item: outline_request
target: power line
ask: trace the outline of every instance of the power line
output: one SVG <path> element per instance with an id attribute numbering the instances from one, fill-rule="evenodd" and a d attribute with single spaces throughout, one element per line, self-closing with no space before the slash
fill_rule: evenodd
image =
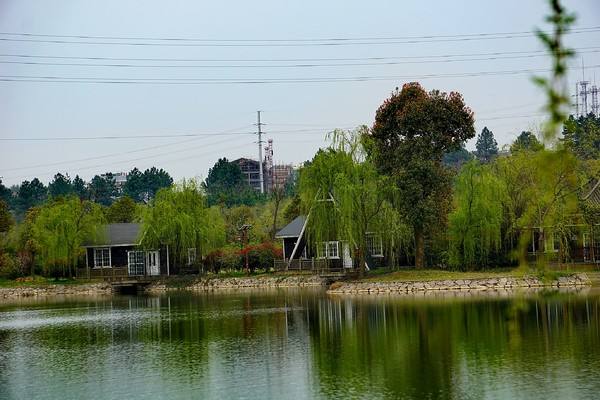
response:
<path id="1" fill-rule="evenodd" d="M 376 81 L 441 78 L 453 78 L 487 76 L 512 75 L 547 72 L 551 69 L 521 69 L 519 70 L 484 71 L 455 73 L 395 76 L 370 76 L 336 77 L 294 78 L 191 78 L 118 78 L 84 77 L 42 76 L 18 75 L 0 75 L 0 81 L 9 82 L 61 83 L 114 84 L 145 84 L 174 85 L 239 84 L 267 84 L 290 83 L 315 83 Z M 600 65 L 593 65 L 587 68 L 596 68 Z"/>
<path id="2" fill-rule="evenodd" d="M 337 63 L 281 64 L 268 64 L 258 65 L 252 64 L 248 65 L 240 64 L 224 64 L 202 65 L 195 64 L 165 65 L 140 64 L 92 63 L 70 63 L 31 61 L 22 61 L 0 60 L 0 64 L 27 65 L 31 65 L 81 67 L 103 67 L 126 68 L 228 68 L 299 68 L 332 67 L 367 66 L 386 66 L 393 65 L 447 63 L 497 60 L 510 59 L 518 59 L 544 57 L 550 57 L 544 51 L 537 54 L 520 55 L 506 56 L 496 56 L 477 58 L 444 59 L 413 61 L 394 61 L 372 62 L 351 62 Z M 578 54 L 598 53 L 600 50 L 589 50 Z"/>
<path id="3" fill-rule="evenodd" d="M 168 37 L 145 37 L 74 35 L 66 35 L 4 32 L 0 35 L 17 37 L 0 38 L 3 41 L 32 42 L 66 44 L 107 45 L 148 46 L 196 46 L 219 47 L 256 47 L 291 46 L 328 46 L 361 45 L 394 44 L 433 42 L 482 40 L 528 37 L 537 35 L 537 31 L 517 31 L 515 32 L 485 33 L 478 33 L 451 35 L 402 36 L 380 37 L 360 37 L 356 38 L 346 37 L 298 39 L 219 39 Z M 591 33 L 600 30 L 599 26 L 574 29 L 567 34 Z M 109 40 L 109 42 L 89 41 L 94 40 Z M 151 41 L 160 43 L 147 43 L 143 41 Z M 74 41 L 64 39 L 79 39 Z M 125 42 L 133 40 L 139 42 Z"/>
<path id="4" fill-rule="evenodd" d="M 115 161 L 108 164 L 110 166 L 118 165 L 138 161 L 150 159 L 155 159 L 163 156 L 175 154 L 187 151 L 210 147 L 216 145 L 228 143 L 230 139 L 226 139 L 199 146 L 189 147 L 168 152 L 163 152 L 159 154 L 154 154 L 146 156 Z M 77 171 L 81 171 L 98 168 L 103 168 L 108 167 L 106 163 L 101 163 L 103 164 L 89 165 L 80 167 L 76 167 Z M 212 149 L 211 151 L 194 155 L 189 157 L 174 159 L 177 160 L 182 160 L 216 153 Z M 7 179 L 19 179 L 32 175 L 30 174 L 26 175 L 5 177 Z M 226 148 L 231 149 L 243 146 L 229 146 Z M 244 147 L 249 144 L 244 143 Z"/>
<path id="5" fill-rule="evenodd" d="M 532 50 L 530 51 L 514 51 L 471 53 L 443 54 L 439 54 L 419 56 L 395 56 L 391 57 L 385 56 L 363 57 L 345 57 L 323 58 L 248 58 L 244 59 L 236 58 L 135 58 L 113 57 L 87 56 L 65 56 L 43 55 L 17 54 L 0 54 L 0 57 L 31 58 L 40 59 L 56 59 L 79 60 L 102 61 L 128 61 L 137 62 L 141 61 L 152 62 L 311 62 L 334 61 L 364 61 L 418 59 L 442 58 L 463 57 L 497 56 L 506 55 L 535 54 L 546 54 L 546 50 Z M 600 49 L 597 45 L 586 47 L 574 48 L 573 51 L 590 50 L 595 50 Z"/>
<path id="6" fill-rule="evenodd" d="M 197 141 L 206 137 L 200 137 L 198 138 L 194 138 L 182 141 L 178 141 L 171 143 L 163 144 L 136 149 L 124 152 L 107 154 L 99 156 L 89 157 L 79 159 L 62 161 L 25 166 L 13 168 L 7 168 L 1 169 L 5 172 L 8 171 L 12 171 L 32 169 L 46 167 L 56 166 L 75 163 L 108 158 L 147 151 L 159 148 L 163 149 L 163 148 Z M 249 125 L 244 125 L 244 126 L 220 132 L 219 134 L 225 134 L 232 131 L 247 127 Z"/>
<path id="7" fill-rule="evenodd" d="M 4 137 L 0 138 L 0 141 L 70 141 L 105 140 L 141 139 L 153 138 L 154 139 L 192 137 L 220 136 L 237 135 L 256 135 L 256 132 L 249 131 L 247 132 L 231 132 L 209 133 L 166 134 L 154 135 L 126 135 L 118 136 L 114 135 L 100 136 L 57 137 Z M 328 129 L 330 130 L 335 128 L 324 128 L 320 129 L 314 128 L 309 129 L 275 130 L 270 130 L 262 133 L 275 134 L 282 134 L 309 133 L 322 132 Z"/>
<path id="8" fill-rule="evenodd" d="M 99 45 L 109 45 L 147 47 L 293 47 L 346 46 L 379 45 L 408 44 L 444 42 L 460 42 L 484 40 L 494 40 L 533 37 L 536 33 L 517 33 L 494 36 L 483 36 L 484 34 L 466 37 L 423 39 L 401 40 L 361 41 L 350 41 L 353 39 L 346 39 L 349 41 L 318 41 L 306 43 L 292 42 L 291 41 L 284 43 L 270 40 L 265 43 L 223 43 L 200 43 L 178 42 L 157 43 L 139 42 L 123 42 L 81 41 L 50 39 L 44 39 L 0 38 L 0 41 L 11 42 L 28 42 L 37 43 L 60 44 Z M 572 30 L 566 34 L 594 33 L 600 31 L 598 28 L 591 28 L 587 30 Z"/>

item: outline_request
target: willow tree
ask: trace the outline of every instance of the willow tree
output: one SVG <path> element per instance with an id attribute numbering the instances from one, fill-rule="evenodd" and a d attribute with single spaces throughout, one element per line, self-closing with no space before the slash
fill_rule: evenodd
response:
<path id="1" fill-rule="evenodd" d="M 198 256 L 201 257 L 221 246 L 225 243 L 225 223 L 219 210 L 214 207 L 208 207 L 206 197 L 199 184 L 195 180 L 191 180 L 160 190 L 145 211 L 143 218 L 141 243 L 144 248 L 157 248 L 162 245 L 167 245 L 176 262 L 180 263 L 186 259 L 189 248 L 195 248 Z"/>
<path id="2" fill-rule="evenodd" d="M 353 131 L 333 131 L 331 145 L 327 149 L 321 150 L 316 154 L 310 165 L 304 168 L 300 176 L 299 191 L 302 209 L 309 214 L 307 227 L 309 240 L 314 243 L 332 240 L 339 240 L 349 244 L 358 260 L 360 275 L 364 274 L 367 249 L 367 236 L 370 232 L 381 234 L 384 238 L 394 227 L 389 225 L 396 220 L 382 218 L 384 211 L 391 211 L 385 206 L 388 187 L 386 179 L 378 173 L 374 165 L 365 158 L 363 140 L 368 140 L 368 127 L 362 126 Z"/>
<path id="3" fill-rule="evenodd" d="M 576 157 L 569 151 L 563 148 L 555 151 L 544 150 L 536 153 L 528 158 L 530 173 L 524 189 L 524 194 L 528 200 L 523 214 L 519 222 L 519 226 L 535 228 L 539 231 L 536 247 L 541 250 L 545 248 L 548 240 L 554 240 L 546 235 L 550 231 L 561 243 L 561 252 L 567 249 L 566 245 L 571 235 L 570 228 L 573 222 L 572 218 L 579 213 L 577 194 L 579 190 L 579 178 L 577 174 L 578 164 Z M 521 245 L 521 256 L 524 257 L 526 246 L 531 242 L 531 235 L 524 231 L 520 241 Z M 538 266 L 544 267 L 544 261 L 542 253 L 538 252 Z"/>
<path id="4" fill-rule="evenodd" d="M 81 201 L 76 195 L 66 198 L 60 199 L 39 208 L 38 212 L 32 222 L 32 239 L 37 245 L 39 259 L 46 274 L 59 274 L 72 276 L 73 271 L 84 251 L 82 246 L 85 241 L 93 239 L 99 230 L 100 225 L 105 221 L 100 205 L 87 201 Z"/>
<path id="5" fill-rule="evenodd" d="M 455 182 L 454 191 L 454 208 L 449 217 L 449 261 L 452 266 L 463 269 L 471 269 L 476 266 L 487 266 L 491 252 L 500 248 L 501 242 L 501 230 L 503 219 L 503 204 L 504 192 L 502 182 L 492 174 L 489 168 L 480 164 L 476 161 L 472 161 L 463 167 Z"/>

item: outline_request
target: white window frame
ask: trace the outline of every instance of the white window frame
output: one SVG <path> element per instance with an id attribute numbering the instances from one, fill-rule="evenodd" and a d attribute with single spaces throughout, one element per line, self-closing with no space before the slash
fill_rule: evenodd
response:
<path id="1" fill-rule="evenodd" d="M 197 252 L 195 247 L 193 248 L 188 248 L 187 251 L 188 260 L 187 264 L 188 266 L 192 265 L 196 262 L 197 258 Z"/>
<path id="2" fill-rule="evenodd" d="M 142 250 L 132 250 L 127 252 L 128 268 L 128 275 L 133 276 L 141 276 L 145 275 L 146 267 L 146 252 Z"/>
<path id="3" fill-rule="evenodd" d="M 320 242 L 317 249 L 318 257 L 316 258 L 323 259 L 325 258 L 330 259 L 340 259 L 339 241 L 328 241 L 324 242 Z"/>
<path id="4" fill-rule="evenodd" d="M 554 231 L 546 231 L 550 234 L 546 234 L 544 238 L 544 244 L 545 252 L 548 253 L 555 253 L 559 251 L 560 245 L 560 237 L 558 237 L 559 241 L 559 248 L 556 247 L 556 242 L 558 234 Z"/>
<path id="5" fill-rule="evenodd" d="M 383 246 L 382 239 L 381 235 L 372 233 L 367 233 L 366 237 L 367 247 L 367 252 L 371 257 L 380 258 L 384 256 L 383 251 Z"/>
<path id="6" fill-rule="evenodd" d="M 100 269 L 101 268 L 112 268 L 111 261 L 111 251 L 110 247 L 103 247 L 101 248 L 94 248 L 94 268 Z M 107 254 L 103 253 L 107 252 Z"/>

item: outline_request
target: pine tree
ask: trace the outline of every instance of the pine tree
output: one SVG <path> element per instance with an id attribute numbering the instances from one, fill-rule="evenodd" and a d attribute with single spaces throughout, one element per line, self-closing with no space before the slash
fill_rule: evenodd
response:
<path id="1" fill-rule="evenodd" d="M 479 136 L 478 134 L 476 145 L 476 157 L 480 162 L 485 163 L 489 162 L 492 158 L 498 154 L 498 146 L 493 134 L 494 133 L 485 126 Z"/>

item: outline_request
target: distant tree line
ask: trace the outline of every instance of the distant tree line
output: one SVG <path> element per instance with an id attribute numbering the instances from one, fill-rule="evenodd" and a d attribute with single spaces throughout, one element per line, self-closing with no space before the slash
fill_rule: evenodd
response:
<path id="1" fill-rule="evenodd" d="M 129 172 L 127 179 L 123 187 L 119 188 L 113 174 L 109 172 L 101 175 L 96 175 L 87 183 L 78 174 L 72 180 L 68 174 L 57 173 L 46 187 L 38 178 L 23 181 L 21 184 L 8 188 L 0 182 L 0 199 L 4 201 L 20 220 L 30 208 L 41 205 L 50 199 L 55 199 L 63 197 L 75 196 L 82 200 L 88 200 L 104 206 L 109 206 L 121 197 L 126 196 L 138 203 L 148 203 L 161 188 L 168 187 L 173 184 L 173 179 L 165 170 L 152 167 L 142 172 L 136 168 Z"/>

